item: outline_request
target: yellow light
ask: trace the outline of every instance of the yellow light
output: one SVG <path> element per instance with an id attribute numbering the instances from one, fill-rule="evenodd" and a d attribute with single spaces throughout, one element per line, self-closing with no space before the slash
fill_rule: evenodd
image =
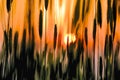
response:
<path id="1" fill-rule="evenodd" d="M 69 45 L 70 43 L 74 43 L 76 40 L 76 38 L 74 34 L 66 34 L 64 38 L 64 43 L 67 45 L 67 38 L 69 38 L 69 43 L 68 41 Z"/>

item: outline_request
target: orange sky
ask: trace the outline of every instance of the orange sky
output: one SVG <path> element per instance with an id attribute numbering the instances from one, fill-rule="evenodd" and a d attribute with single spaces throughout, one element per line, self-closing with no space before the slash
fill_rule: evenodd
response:
<path id="1" fill-rule="evenodd" d="M 58 32 L 61 31 L 63 35 L 64 36 L 67 32 L 67 28 L 69 29 L 69 32 L 70 32 L 72 25 L 72 20 L 75 7 L 76 3 L 77 0 L 53 0 L 49 0 L 52 5 L 49 5 L 47 15 L 47 24 L 46 22 L 47 28 L 47 42 L 48 42 L 50 47 L 54 46 L 53 45 L 53 40 L 54 26 L 55 22 L 57 24 Z M 27 10 L 26 3 L 27 5 L 27 0 L 13 0 L 12 7 L 11 16 L 13 16 L 13 20 L 12 17 L 10 23 L 11 27 L 13 24 L 13 34 L 16 30 L 19 31 L 20 36 L 19 37 L 19 43 L 21 40 L 22 36 L 23 26 L 28 27 L 27 22 L 26 18 L 27 18 L 25 14 Z M 95 0 L 90 0 L 90 10 L 88 14 L 86 14 L 85 19 L 83 23 L 81 22 L 81 18 L 79 18 L 80 24 L 80 26 L 87 27 L 88 29 L 88 38 L 89 42 L 88 43 L 89 51 L 92 51 L 93 45 L 93 39 L 92 35 L 93 27 L 93 23 L 95 15 Z M 44 0 L 41 0 L 41 5 L 39 5 L 39 0 L 34 0 L 33 6 L 31 7 L 35 8 L 32 10 L 34 11 L 32 19 L 33 19 L 33 23 L 32 25 L 34 26 L 35 34 L 36 48 L 38 48 L 39 50 L 40 44 L 40 40 L 38 32 L 38 28 L 39 24 L 38 25 L 39 15 L 39 11 L 41 8 L 44 12 L 43 13 L 43 18 L 45 18 L 45 11 L 44 4 Z M 99 44 L 101 53 L 102 51 L 103 53 L 105 37 L 107 25 L 107 15 L 106 17 L 107 11 L 107 0 L 101 0 L 102 8 L 102 29 L 99 29 L 99 36 L 97 36 L 97 40 L 98 38 L 100 42 Z M 3 33 L 2 24 L 4 27 L 7 23 L 7 20 L 8 16 L 6 8 L 6 4 L 5 0 L 0 0 L 0 51 L 3 41 Z M 120 24 L 120 19 L 118 15 L 117 16 L 117 20 L 115 41 L 114 45 L 118 39 L 119 41 L 120 39 L 120 33 L 119 28 Z M 43 30 L 45 29 L 45 19 L 43 19 Z M 62 4 L 59 7 L 59 2 L 61 1 Z M 80 5 L 81 7 L 82 5 L 82 1 L 84 0 L 81 0 Z M 80 8 L 80 12 L 82 12 L 82 8 Z M 43 38 L 42 41 L 43 43 L 44 41 L 44 37 Z M 44 36 L 44 32 L 43 33 L 43 35 Z M 81 16 L 81 13 L 80 14 Z M 97 32 L 98 34 L 98 31 Z M 69 28 L 68 27 L 69 26 Z"/>

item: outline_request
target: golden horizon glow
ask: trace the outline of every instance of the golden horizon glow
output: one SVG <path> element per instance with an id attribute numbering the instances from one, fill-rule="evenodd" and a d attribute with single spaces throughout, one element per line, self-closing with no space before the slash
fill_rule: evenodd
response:
<path id="1" fill-rule="evenodd" d="M 38 28 L 39 24 L 39 10 L 41 9 L 43 12 L 43 36 L 42 43 L 44 43 L 45 29 L 45 23 L 47 26 L 47 32 L 46 34 L 50 36 L 47 36 L 47 42 L 50 47 L 54 46 L 53 45 L 54 25 L 57 24 L 57 30 L 59 35 L 60 32 L 62 36 L 62 40 L 61 43 L 65 43 L 64 39 L 64 35 L 65 35 L 68 33 L 76 33 L 75 30 L 77 26 L 79 26 L 78 35 L 76 35 L 80 38 L 83 37 L 84 32 L 83 32 L 85 27 L 89 28 L 88 29 L 88 51 L 91 52 L 92 52 L 93 48 L 93 35 L 92 37 L 93 29 L 93 23 L 95 16 L 95 5 L 93 5 L 98 3 L 95 3 L 95 0 L 90 0 L 90 6 L 89 4 L 90 11 L 89 9 L 88 14 L 85 14 L 85 18 L 84 21 L 81 21 L 82 16 L 82 12 L 83 0 L 80 0 L 79 13 L 79 18 L 77 23 L 80 23 L 80 25 L 72 25 L 73 19 L 74 15 L 75 9 L 77 2 L 77 0 L 50 0 L 50 4 L 48 6 L 47 14 L 47 18 L 45 21 L 45 15 L 44 0 L 41 0 L 41 2 L 39 5 L 39 0 L 33 0 L 32 7 L 31 5 L 32 12 L 31 23 L 34 28 L 35 36 L 35 42 L 37 50 L 39 50 L 40 46 L 40 41 Z M 24 28 L 28 29 L 28 20 L 27 22 L 28 12 L 28 4 L 29 0 L 13 0 L 13 1 L 10 14 L 12 18 L 10 20 L 10 26 L 14 27 L 13 28 L 13 37 L 14 35 L 14 34 L 17 30 L 19 33 L 19 43 L 21 42 L 23 30 Z M 107 27 L 107 0 L 101 0 L 102 8 L 102 28 L 98 30 L 97 28 L 97 34 L 99 31 L 99 35 L 98 33 L 96 39 L 97 41 L 99 38 L 99 43 L 95 46 L 98 46 L 99 45 L 101 53 L 105 52 L 104 51 L 105 37 L 108 25 Z M 3 29 L 7 29 L 6 28 L 8 21 L 8 14 L 6 8 L 6 0 L 0 0 L 0 38 L 0 46 L 2 46 L 3 40 Z M 120 40 L 120 24 L 119 26 L 120 20 L 120 16 L 117 14 L 115 38 L 114 41 L 114 48 L 116 45 L 118 40 L 119 42 Z M 85 4 L 85 11 L 87 6 L 86 6 L 88 1 L 86 1 Z M 28 30 L 27 31 L 27 36 L 28 34 Z M 44 49 L 44 45 L 42 45 L 43 47 Z M 118 4 L 120 4 L 119 2 Z M 46 20 L 46 24 L 45 22 Z"/>
<path id="2" fill-rule="evenodd" d="M 67 39 L 69 39 L 69 40 L 68 44 L 73 43 L 76 41 L 76 38 L 74 34 L 66 34 L 64 37 L 64 42 L 66 46 L 67 44 Z"/>

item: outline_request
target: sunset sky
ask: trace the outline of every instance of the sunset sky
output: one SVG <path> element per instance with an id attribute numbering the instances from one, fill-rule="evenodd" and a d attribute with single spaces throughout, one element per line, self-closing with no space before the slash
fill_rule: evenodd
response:
<path id="1" fill-rule="evenodd" d="M 57 24 L 58 32 L 62 32 L 62 42 L 64 45 L 64 37 L 68 31 L 69 33 L 72 31 L 73 33 L 75 32 L 70 29 L 72 29 L 72 18 L 74 17 L 74 13 L 77 0 L 49 0 L 49 3 L 52 3 L 48 5 L 47 18 L 47 24 L 46 22 L 47 28 L 47 42 L 48 42 L 50 47 L 54 46 L 53 45 L 54 23 L 55 24 Z M 10 14 L 11 15 L 10 24 L 13 28 L 13 36 L 16 30 L 17 31 L 19 32 L 19 42 L 21 41 L 22 37 L 23 28 L 25 27 L 26 28 L 28 27 L 27 16 L 27 9 L 28 1 L 30 0 L 13 0 L 12 6 Z M 40 0 L 35 0 L 31 3 L 32 7 L 32 26 L 34 26 L 36 49 L 39 49 L 40 45 L 40 41 L 38 29 L 39 23 L 39 14 L 40 8 L 43 12 L 43 32 L 45 28 L 45 15 L 44 0 L 41 0 L 41 3 L 39 2 Z M 93 39 L 92 35 L 93 31 L 93 23 L 95 15 L 96 8 L 94 7 L 97 5 L 97 1 L 96 0 L 90 0 L 89 12 L 85 16 L 84 22 L 81 22 L 81 17 L 79 19 L 78 23 L 80 23 L 80 26 L 89 28 L 88 29 L 88 46 L 89 52 L 91 52 L 93 47 Z M 102 29 L 98 28 L 97 30 L 97 34 L 95 34 L 100 36 L 95 37 L 97 38 L 98 41 L 98 38 L 100 42 L 99 44 L 100 48 L 99 48 L 102 53 L 103 53 L 104 50 L 105 38 L 108 24 L 107 26 L 107 0 L 101 0 L 102 8 Z M 1 52 L 3 41 L 3 30 L 6 28 L 7 24 L 8 14 L 6 8 L 6 0 L 0 0 L 0 50 Z M 114 42 L 114 48 L 115 46 L 117 41 L 119 41 L 120 39 L 120 18 L 117 12 L 117 21 L 116 30 L 116 34 Z M 82 10 L 82 1 L 84 0 L 81 0 L 80 5 L 80 16 L 82 16 L 81 14 Z M 43 37 L 42 42 L 44 42 L 44 31 L 43 33 Z M 79 33 L 81 34 L 81 29 L 79 29 Z M 88 1 L 89 0 L 86 0 L 86 5 Z M 118 1 L 117 5 L 119 5 L 120 4 Z M 99 29 L 99 34 L 98 34 L 98 30 Z M 96 1 L 96 3 L 94 2 Z M 97 26 L 99 26 L 98 24 Z M 96 45 L 98 45 L 97 43 Z M 118 6 L 117 7 L 118 9 Z"/>

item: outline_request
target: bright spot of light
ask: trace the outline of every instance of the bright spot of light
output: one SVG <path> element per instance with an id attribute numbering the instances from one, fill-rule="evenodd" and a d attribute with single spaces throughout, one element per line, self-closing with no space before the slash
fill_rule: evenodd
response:
<path id="1" fill-rule="evenodd" d="M 69 38 L 69 43 L 68 41 L 69 44 L 73 42 L 73 44 L 76 40 L 76 38 L 74 34 L 66 34 L 64 38 L 64 42 L 67 46 L 67 38 Z"/>

